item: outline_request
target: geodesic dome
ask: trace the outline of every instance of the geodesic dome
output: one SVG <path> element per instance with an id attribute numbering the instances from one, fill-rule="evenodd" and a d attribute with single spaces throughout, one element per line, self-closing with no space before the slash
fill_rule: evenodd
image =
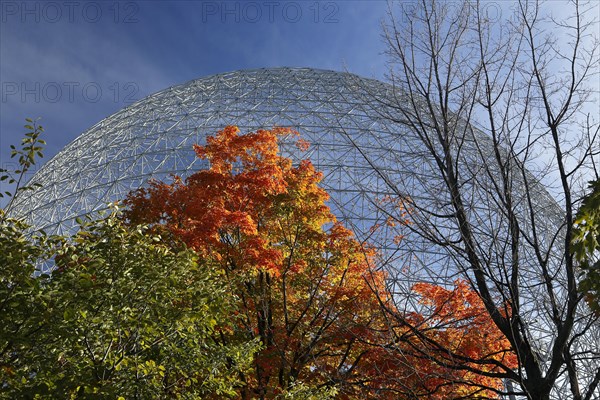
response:
<path id="1" fill-rule="evenodd" d="M 307 151 L 302 151 L 285 139 L 281 143 L 282 154 L 296 161 L 309 158 L 324 175 L 322 185 L 331 196 L 330 205 L 335 215 L 353 229 L 358 237 L 388 251 L 389 258 L 399 249 L 392 239 L 401 233 L 396 228 L 384 223 L 388 216 L 390 204 L 385 202 L 386 196 L 404 192 L 410 197 L 431 196 L 427 192 L 436 191 L 436 183 L 428 172 L 433 166 L 422 144 L 406 127 L 387 118 L 398 111 L 391 108 L 382 110 L 383 104 L 397 102 L 397 94 L 391 85 L 347 73 L 303 68 L 274 68 L 231 72 L 202 78 L 163 90 L 133 104 L 101 121 L 83 133 L 43 166 L 31 181 L 42 184 L 41 189 L 15 199 L 12 215 L 24 217 L 29 223 L 50 233 L 68 233 L 74 230 L 75 218 L 107 207 L 108 202 L 123 199 L 130 191 L 143 186 L 149 179 L 170 180 L 169 175 L 175 174 L 186 177 L 196 170 L 207 166 L 205 161 L 196 159 L 192 144 L 204 144 L 207 136 L 212 135 L 227 125 L 236 125 L 244 132 L 281 126 L 295 128 L 311 145 Z M 424 243 L 411 243 L 411 252 L 419 254 L 420 263 L 425 266 L 435 259 L 434 251 Z M 553 201 L 543 192 L 542 203 L 552 208 Z M 409 256 L 402 262 L 409 263 L 414 260 Z"/>
<path id="2" fill-rule="evenodd" d="M 213 135 L 227 125 L 238 125 L 242 132 L 277 126 L 287 126 L 298 130 L 312 145 L 308 152 L 301 152 L 285 140 L 281 143 L 283 154 L 296 160 L 310 158 L 325 175 L 323 184 L 332 196 L 332 205 L 341 218 L 371 218 L 365 196 L 367 191 L 376 193 L 385 189 L 369 172 L 339 127 L 343 126 L 356 141 L 367 146 L 374 153 L 389 152 L 397 143 L 390 128 L 355 94 L 359 83 L 366 83 L 383 91 L 389 89 L 380 82 L 361 79 L 351 74 L 309 69 L 276 68 L 226 73 L 195 80 L 163 90 L 131 105 L 101 121 L 83 133 L 43 166 L 31 181 L 41 183 L 42 189 L 14 200 L 13 215 L 26 217 L 28 222 L 49 232 L 64 233 L 72 231 L 75 218 L 106 207 L 108 202 L 123 199 L 128 192 L 141 186 L 151 178 L 166 180 L 171 173 L 186 176 L 195 170 L 204 167 L 203 161 L 196 159 L 192 147 L 194 143 L 203 144 L 207 135 Z"/>

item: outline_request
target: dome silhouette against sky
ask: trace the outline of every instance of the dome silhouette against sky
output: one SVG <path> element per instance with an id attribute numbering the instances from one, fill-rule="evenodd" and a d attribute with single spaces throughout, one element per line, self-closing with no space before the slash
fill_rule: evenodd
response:
<path id="1" fill-rule="evenodd" d="M 131 190 L 139 187 L 152 178 L 168 180 L 171 173 L 186 176 L 195 170 L 206 166 L 204 161 L 196 159 L 192 147 L 194 143 L 203 144 L 207 135 L 213 135 L 227 125 L 236 125 L 244 132 L 277 126 L 293 127 L 311 144 L 310 149 L 303 153 L 285 139 L 281 144 L 283 154 L 295 160 L 309 158 L 325 176 L 323 184 L 332 196 L 332 204 L 339 218 L 377 218 L 367 212 L 368 205 L 364 198 L 365 190 L 377 193 L 386 189 L 365 164 L 350 138 L 379 160 L 378 165 L 391 166 L 390 156 L 398 145 L 399 132 L 380 118 L 372 107 L 364 102 L 364 84 L 380 93 L 391 89 L 381 82 L 361 78 L 347 73 L 299 68 L 275 68 L 231 72 L 206 77 L 168 88 L 145 98 L 97 123 L 68 145 L 41 168 L 31 181 L 44 185 L 39 190 L 16 199 L 13 214 L 26 216 L 30 223 L 49 232 L 65 233 L 72 229 L 75 218 L 106 207 L 108 202 L 121 199 Z"/>
<path id="2" fill-rule="evenodd" d="M 31 180 L 42 185 L 41 189 L 14 199 L 13 215 L 24 217 L 29 223 L 50 233 L 68 233 L 73 231 L 76 218 L 107 207 L 108 202 L 123 199 L 130 191 L 142 186 L 151 178 L 169 181 L 171 173 L 186 177 L 196 170 L 207 167 L 206 161 L 195 158 L 192 144 L 205 144 L 206 136 L 213 135 L 227 125 L 236 125 L 244 132 L 281 126 L 295 128 L 311 145 L 307 151 L 299 150 L 290 139 L 281 141 L 282 154 L 296 161 L 309 158 L 324 175 L 322 185 L 331 196 L 329 203 L 335 215 L 356 232 L 358 238 L 386 250 L 386 258 L 402 252 L 392 239 L 401 233 L 398 227 L 388 226 L 385 221 L 395 204 L 386 200 L 386 196 L 401 193 L 409 197 L 435 197 L 440 183 L 431 172 L 433 165 L 421 143 L 406 126 L 391 121 L 390 116 L 398 116 L 398 110 L 383 104 L 398 104 L 399 95 L 391 85 L 348 73 L 304 68 L 271 68 L 231 72 L 201 78 L 157 92 L 127 107 L 99 122 L 83 133 L 43 166 Z M 410 243 L 410 252 L 403 255 L 403 265 L 417 261 L 424 267 L 437 257 L 428 245 L 417 241 Z M 545 191 L 540 190 L 539 206 L 552 210 L 554 203 Z M 475 132 L 481 145 L 488 139 L 481 133 Z M 465 163 L 476 163 L 479 156 L 474 155 Z"/>

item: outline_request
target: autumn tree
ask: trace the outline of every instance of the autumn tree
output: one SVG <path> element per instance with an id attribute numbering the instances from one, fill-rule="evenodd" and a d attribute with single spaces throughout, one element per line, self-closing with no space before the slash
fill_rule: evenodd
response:
<path id="1" fill-rule="evenodd" d="M 216 260 L 237 297 L 241 321 L 238 334 L 249 339 L 259 338 L 264 348 L 255 360 L 253 374 L 241 376 L 248 386 L 239 393 L 242 398 L 273 398 L 303 383 L 314 388 L 338 387 L 347 396 L 357 392 L 354 386 L 361 380 L 369 380 L 368 374 L 363 375 L 361 361 L 368 349 L 358 339 L 377 321 L 378 305 L 368 283 L 379 288 L 383 283 L 383 274 L 371 270 L 369 261 L 373 252 L 361 246 L 347 229 L 337 222 L 326 205 L 327 195 L 318 185 L 322 175 L 307 161 L 294 168 L 290 160 L 278 155 L 277 136 L 295 134 L 288 129 L 262 130 L 241 136 L 237 127 L 230 126 L 207 140 L 207 145 L 194 147 L 198 156 L 211 162 L 209 169 L 196 172 L 183 182 L 178 177 L 173 184 L 154 182 L 149 188 L 138 190 L 127 199 L 130 209 L 126 214 L 131 222 L 163 223 L 169 231 L 181 238 L 203 258 Z"/>
<path id="2" fill-rule="evenodd" d="M 454 347 L 437 338 L 434 347 L 470 361 L 474 373 L 507 381 L 498 394 L 536 399 L 562 398 L 591 399 L 598 396 L 600 377 L 598 321 L 580 294 L 579 260 L 573 256 L 574 221 L 586 181 L 599 178 L 600 139 L 596 100 L 598 71 L 597 3 L 574 1 L 561 5 L 522 0 L 509 4 L 478 2 L 449 2 L 423 0 L 415 4 L 398 3 L 391 6 L 389 18 L 384 27 L 393 93 L 385 99 L 375 95 L 366 98 L 388 123 L 393 123 L 413 145 L 411 154 L 417 152 L 421 161 L 418 170 L 391 179 L 385 170 L 377 171 L 397 202 L 405 206 L 399 211 L 383 206 L 380 211 L 402 224 L 401 212 L 408 211 L 411 224 L 404 224 L 405 243 L 422 243 L 433 255 L 420 270 L 391 269 L 400 289 L 404 280 L 417 278 L 447 287 L 458 278 L 463 279 L 482 301 L 484 311 L 508 341 L 517 358 L 515 367 L 510 358 L 496 359 L 494 370 L 484 370 L 476 357 L 456 353 Z M 407 324 L 405 313 L 395 311 L 416 307 L 398 290 L 393 297 L 398 306 L 388 314 L 400 324 Z M 445 358 L 431 360 L 445 366 Z M 481 388 L 496 390 L 491 384 Z M 421 182 L 418 187 L 406 182 Z"/>
<path id="3" fill-rule="evenodd" d="M 516 357 L 506 337 L 498 330 L 485 310 L 483 302 L 464 280 L 457 280 L 449 288 L 424 282 L 413 285 L 411 295 L 422 306 L 418 312 L 384 307 L 391 317 L 390 324 L 392 335 L 387 344 L 381 349 L 374 367 L 379 369 L 382 377 L 378 385 L 394 395 L 385 398 L 427 399 L 472 398 L 498 399 L 505 383 L 499 377 L 502 373 L 502 365 L 517 367 Z"/>
<path id="4" fill-rule="evenodd" d="M 309 389 L 337 388 L 339 398 L 413 398 L 417 395 L 441 398 L 457 393 L 467 395 L 481 393 L 482 377 L 469 377 L 468 368 L 456 368 L 464 354 L 477 355 L 491 365 L 482 367 L 492 372 L 497 367 L 491 360 L 506 358 L 506 342 L 487 317 L 481 314 L 482 303 L 463 282 L 454 290 L 424 284 L 415 287 L 414 292 L 430 310 L 429 315 L 407 312 L 404 317 L 420 330 L 416 334 L 408 324 L 389 323 L 380 307 L 393 307 L 385 292 L 385 275 L 373 268 L 377 254 L 373 249 L 359 243 L 347 229 L 337 222 L 326 205 L 327 193 L 318 186 L 321 176 L 307 160 L 294 167 L 290 160 L 278 154 L 277 137 L 297 134 L 287 129 L 262 130 L 242 135 L 232 126 L 207 139 L 207 145 L 194 147 L 198 156 L 209 161 L 209 168 L 195 173 L 184 181 L 176 176 L 172 184 L 156 182 L 131 194 L 127 200 L 129 221 L 150 223 L 181 238 L 203 258 L 216 259 L 238 301 L 241 318 L 237 333 L 247 339 L 259 338 L 264 348 L 255 359 L 253 374 L 240 377 L 248 386 L 240 391 L 240 398 L 271 398 L 283 396 L 299 384 Z M 437 342 L 453 345 L 455 360 L 443 354 L 448 366 L 432 365 L 430 350 L 442 354 L 435 346 Z M 414 366 L 421 368 L 418 374 L 413 373 Z M 502 382 L 496 379 L 495 386 L 502 386 Z M 486 382 L 494 380 L 491 373 Z"/>

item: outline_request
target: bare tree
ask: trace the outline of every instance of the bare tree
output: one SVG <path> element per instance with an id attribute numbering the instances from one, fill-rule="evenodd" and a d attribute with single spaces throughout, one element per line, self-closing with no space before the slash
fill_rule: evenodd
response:
<path id="1" fill-rule="evenodd" d="M 599 176 L 600 152 L 597 86 L 599 69 L 597 4 L 576 2 L 543 4 L 524 0 L 512 3 L 453 2 L 422 0 L 418 3 L 391 3 L 389 19 L 383 26 L 390 66 L 389 77 L 395 88 L 393 96 L 372 98 L 386 121 L 403 127 L 406 150 L 420 155 L 419 171 L 389 180 L 380 172 L 397 201 L 377 205 L 390 218 L 403 222 L 390 204 L 402 203 L 413 223 L 403 225 L 405 249 L 423 242 L 436 257 L 421 262 L 422 268 L 395 269 L 395 310 L 388 309 L 392 325 L 407 325 L 402 312 L 416 307 L 406 295 L 404 282 L 421 278 L 448 285 L 459 277 L 467 280 L 483 301 L 492 320 L 509 341 L 519 360 L 517 369 L 490 357 L 474 360 L 428 340 L 415 329 L 415 337 L 438 350 L 438 362 L 447 364 L 449 358 L 465 361 L 447 365 L 507 381 L 504 389 L 495 393 L 507 396 L 525 396 L 530 399 L 570 398 L 591 400 L 600 398 L 600 323 L 587 307 L 578 290 L 578 267 L 571 250 L 573 220 L 586 182 Z M 492 369 L 477 366 L 493 363 Z"/>

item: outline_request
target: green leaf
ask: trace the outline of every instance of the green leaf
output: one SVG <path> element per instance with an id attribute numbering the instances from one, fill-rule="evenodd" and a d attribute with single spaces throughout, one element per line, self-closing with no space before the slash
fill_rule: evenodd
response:
<path id="1" fill-rule="evenodd" d="M 68 321 L 74 318 L 74 313 L 72 309 L 68 308 L 63 312 L 63 319 Z"/>

